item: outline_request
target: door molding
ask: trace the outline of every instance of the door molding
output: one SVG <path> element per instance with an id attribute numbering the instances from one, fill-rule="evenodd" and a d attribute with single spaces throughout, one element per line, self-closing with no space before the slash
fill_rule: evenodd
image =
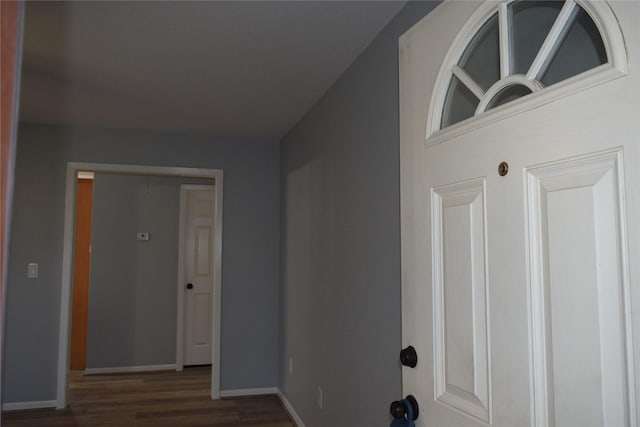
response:
<path id="1" fill-rule="evenodd" d="M 184 262 L 185 254 L 185 243 L 186 233 L 185 226 L 187 203 L 187 192 L 191 190 L 209 190 L 214 192 L 214 200 L 217 205 L 217 185 L 183 184 L 180 188 L 179 234 L 178 259 L 179 259 L 177 283 L 177 323 L 176 346 L 176 370 L 181 371 L 184 367 L 184 350 L 185 304 L 184 292 L 185 274 Z M 212 259 L 214 271 L 213 284 L 214 293 L 217 286 L 218 278 L 217 272 L 221 269 L 221 262 L 218 262 L 221 254 L 217 251 L 218 225 L 217 209 L 214 207 L 214 250 L 212 255 Z M 215 315 L 217 308 L 218 301 L 213 301 L 212 307 Z M 218 358 L 212 357 L 212 367 L 215 362 L 220 363 Z M 216 321 L 213 315 L 212 319 L 214 323 L 212 330 L 214 330 Z M 213 293 L 211 298 L 217 298 Z"/>
<path id="2" fill-rule="evenodd" d="M 67 378 L 69 358 L 73 277 L 73 256 L 75 213 L 76 187 L 75 183 L 77 174 L 80 170 L 138 175 L 153 175 L 212 179 L 215 183 L 215 215 L 216 215 L 213 257 L 214 273 L 212 329 L 212 360 L 219 363 L 212 363 L 211 378 L 211 399 L 220 399 L 220 362 L 221 291 L 222 279 L 221 271 L 222 251 L 223 199 L 223 169 L 218 169 L 112 164 L 81 162 L 67 162 L 65 201 L 65 211 L 63 243 L 60 310 L 58 350 L 58 364 L 56 408 L 61 409 L 66 406 L 67 396 Z"/>

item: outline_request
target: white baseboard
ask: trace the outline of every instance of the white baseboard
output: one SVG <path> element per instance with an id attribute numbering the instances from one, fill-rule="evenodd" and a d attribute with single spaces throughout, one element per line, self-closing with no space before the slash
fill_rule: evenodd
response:
<path id="1" fill-rule="evenodd" d="M 176 364 L 168 364 L 164 365 L 151 365 L 141 366 L 119 367 L 97 368 L 89 368 L 85 369 L 84 374 L 88 375 L 95 374 L 122 373 L 142 372 L 151 371 L 172 370 L 176 370 Z"/>
<path id="2" fill-rule="evenodd" d="M 48 401 L 39 401 L 17 402 L 12 402 L 2 403 L 1 407 L 3 411 L 23 410 L 36 409 L 51 408 L 55 408 L 57 404 L 57 400 L 50 400 Z"/>
<path id="3" fill-rule="evenodd" d="M 285 408 L 291 417 L 294 421 L 297 427 L 305 427 L 305 426 L 301 419 L 296 412 L 294 408 L 288 400 L 281 390 L 278 390 L 278 396 L 285 407 Z"/>
<path id="4" fill-rule="evenodd" d="M 258 388 L 248 389 L 226 390 L 220 390 L 220 397 L 231 397 L 248 396 L 257 395 L 278 394 L 279 390 L 275 386 L 270 388 Z"/>

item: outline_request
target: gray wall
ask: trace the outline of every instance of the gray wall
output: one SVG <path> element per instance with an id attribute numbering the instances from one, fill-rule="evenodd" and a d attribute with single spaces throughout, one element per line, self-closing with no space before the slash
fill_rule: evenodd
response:
<path id="1" fill-rule="evenodd" d="M 399 13 L 306 116 L 281 142 L 281 201 L 280 386 L 307 427 L 385 426 L 391 421 L 388 411 L 390 402 L 401 397 L 401 370 L 397 355 L 401 348 L 399 170 L 398 85 L 398 37 L 433 8 L 435 3 L 411 2 Z M 318 386 L 323 389 L 324 409 L 319 409 L 316 400 Z M 289 358 L 293 358 L 293 375 L 289 374 Z"/>
<path id="2" fill-rule="evenodd" d="M 3 396 L 4 402 L 43 401 L 56 399 L 56 384 L 66 161 L 73 161 L 195 167 L 224 169 L 224 214 L 222 276 L 221 386 L 223 390 L 273 386 L 277 384 L 278 333 L 279 145 L 273 141 L 226 141 L 194 136 L 25 124 L 19 126 L 13 222 L 11 232 L 9 270 L 8 274 Z M 40 274 L 38 279 L 26 279 L 27 262 L 39 262 Z"/>
<path id="3" fill-rule="evenodd" d="M 213 180 L 197 180 L 185 178 L 96 173 L 93 192 L 92 245 L 90 276 L 87 357 L 87 368 L 96 368 L 172 364 L 176 362 L 177 307 L 176 302 L 178 263 L 180 184 L 212 184 Z M 149 241 L 136 241 L 137 231 L 149 232 L 151 237 Z"/>

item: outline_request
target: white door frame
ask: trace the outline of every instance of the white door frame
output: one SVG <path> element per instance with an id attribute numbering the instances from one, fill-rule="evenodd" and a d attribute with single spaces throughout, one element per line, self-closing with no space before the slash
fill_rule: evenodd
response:
<path id="1" fill-rule="evenodd" d="M 185 226 L 187 207 L 187 192 L 191 190 L 209 190 L 214 192 L 214 200 L 217 200 L 217 185 L 183 184 L 180 188 L 179 236 L 178 260 L 179 258 L 177 286 L 177 326 L 176 349 L 176 370 L 181 371 L 184 367 L 184 338 L 185 316 L 186 314 L 184 305 L 185 303 L 184 291 L 185 281 L 185 270 L 184 266 L 186 233 Z M 217 279 L 217 270 L 219 266 L 214 264 L 214 293 Z M 217 212 L 214 212 L 214 233 L 218 233 L 217 222 Z M 219 365 L 219 359 L 212 358 L 212 365 L 217 361 Z M 214 246 L 218 235 L 214 235 Z M 214 248 L 214 258 L 216 252 Z M 216 306 L 212 305 L 212 310 Z M 212 302 L 216 304 L 216 300 Z"/>
<path id="2" fill-rule="evenodd" d="M 65 212 L 63 246 L 59 331 L 58 350 L 58 364 L 56 408 L 61 409 L 66 406 L 67 396 L 67 375 L 68 371 L 71 319 L 71 311 L 74 233 L 76 190 L 76 178 L 78 171 L 85 170 L 100 172 L 140 175 L 153 175 L 213 179 L 215 183 L 215 229 L 213 257 L 212 261 L 215 269 L 213 289 L 212 344 L 211 399 L 220 399 L 220 341 L 221 307 L 222 226 L 223 200 L 223 170 L 219 169 L 190 168 L 180 167 L 110 164 L 83 162 L 67 162 L 67 169 L 65 199 Z"/>

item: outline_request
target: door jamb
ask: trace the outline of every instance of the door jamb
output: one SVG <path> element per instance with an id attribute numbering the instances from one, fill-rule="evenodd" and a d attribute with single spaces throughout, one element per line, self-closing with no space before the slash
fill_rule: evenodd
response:
<path id="1" fill-rule="evenodd" d="M 73 258 L 76 189 L 75 182 L 78 171 L 83 170 L 138 175 L 154 175 L 213 179 L 216 187 L 215 195 L 215 225 L 212 258 L 214 269 L 212 331 L 211 399 L 220 399 L 220 353 L 221 299 L 222 234 L 223 192 L 223 169 L 218 169 L 112 164 L 81 162 L 67 162 L 65 201 L 65 211 L 63 243 L 60 310 L 58 350 L 58 366 L 56 408 L 61 409 L 66 406 L 70 337 Z"/>
<path id="2" fill-rule="evenodd" d="M 187 192 L 193 190 L 209 190 L 213 192 L 214 198 L 214 203 L 217 199 L 217 185 L 191 184 L 181 184 L 180 189 L 179 233 L 178 257 L 179 261 L 178 269 L 177 288 L 177 323 L 176 346 L 176 371 L 182 371 L 184 367 L 184 333 L 185 321 L 184 296 L 185 270 L 184 266 L 185 248 L 185 241 L 186 233 L 185 229 Z M 217 233 L 217 217 L 214 207 L 214 233 Z M 216 273 L 218 266 L 214 265 L 214 274 L 213 278 L 215 291 Z M 217 236 L 213 236 L 214 243 Z M 211 308 L 214 309 L 213 303 Z M 216 358 L 211 361 L 215 362 Z"/>

